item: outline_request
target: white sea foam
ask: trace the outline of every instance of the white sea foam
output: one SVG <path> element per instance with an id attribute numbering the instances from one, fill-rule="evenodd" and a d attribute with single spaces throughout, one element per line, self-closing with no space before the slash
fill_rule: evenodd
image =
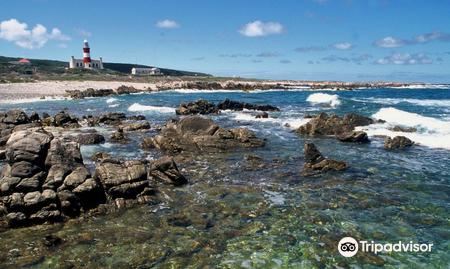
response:
<path id="1" fill-rule="evenodd" d="M 429 106 L 446 107 L 450 107 L 450 100 L 448 99 L 422 99 L 400 98 L 378 98 L 370 97 L 368 98 L 352 98 L 353 101 L 362 102 L 367 102 L 374 103 L 391 105 L 395 105 L 400 103 L 405 102 L 421 106 Z"/>
<path id="2" fill-rule="evenodd" d="M 287 118 L 255 118 L 255 116 L 249 113 L 241 112 L 232 112 L 233 116 L 234 115 L 233 119 L 237 121 L 248 121 L 257 122 L 270 123 L 278 125 L 292 129 L 296 129 L 300 127 L 302 125 L 306 124 L 311 119 L 306 119 L 297 117 Z"/>
<path id="3" fill-rule="evenodd" d="M 110 104 L 115 102 L 119 100 L 116 98 L 110 97 L 112 98 L 108 98 L 106 101 L 106 103 Z"/>
<path id="4" fill-rule="evenodd" d="M 0 104 L 16 104 L 29 103 L 42 102 L 53 101 L 70 100 L 71 98 L 59 96 L 56 96 L 52 97 L 46 97 L 45 99 L 37 98 L 32 98 L 14 99 L 6 99 L 0 100 Z"/>
<path id="5" fill-rule="evenodd" d="M 418 114 L 404 111 L 390 107 L 380 109 L 377 113 L 373 114 L 372 117 L 386 121 L 386 123 L 374 124 L 362 127 L 358 127 L 355 129 L 366 131 L 369 136 L 379 135 L 383 135 L 392 137 L 401 135 L 406 137 L 421 145 L 433 148 L 441 148 L 450 149 L 450 121 L 447 121 L 435 118 L 423 116 Z M 407 127 L 415 127 L 418 132 L 395 132 L 389 129 L 395 125 L 399 125 Z"/>
<path id="6" fill-rule="evenodd" d="M 138 103 L 133 103 L 128 109 L 128 111 L 136 112 L 137 111 L 153 111 L 163 113 L 175 113 L 175 108 L 170 107 L 158 106 L 142 105 Z"/>
<path id="7" fill-rule="evenodd" d="M 338 95 L 334 95 L 322 93 L 316 93 L 309 95 L 307 99 L 305 100 L 313 104 L 327 105 L 328 106 L 332 107 L 336 107 L 341 104 L 341 102 Z"/>
<path id="8" fill-rule="evenodd" d="M 257 94 L 255 93 L 276 92 L 296 92 L 311 91 L 313 90 L 308 87 L 294 87 L 296 88 L 282 89 L 258 89 L 247 91 L 236 89 L 226 90 L 228 89 L 174 89 L 163 91 L 166 92 L 189 93 L 252 93 Z"/>
<path id="9" fill-rule="evenodd" d="M 448 84 L 413 84 L 415 85 L 410 85 L 394 87 L 390 87 L 390 88 L 397 89 L 450 89 L 450 85 Z"/>
<path id="10" fill-rule="evenodd" d="M 112 104 L 107 107 L 114 108 L 119 106 L 119 104 L 118 104 Z"/>

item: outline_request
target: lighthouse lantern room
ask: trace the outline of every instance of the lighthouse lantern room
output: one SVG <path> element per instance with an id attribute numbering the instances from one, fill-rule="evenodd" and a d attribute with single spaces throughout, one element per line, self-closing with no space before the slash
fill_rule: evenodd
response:
<path id="1" fill-rule="evenodd" d="M 95 60 L 91 59 L 90 54 L 90 49 L 89 44 L 87 40 L 84 40 L 83 53 L 83 59 L 76 59 L 72 56 L 69 62 L 69 68 L 75 68 L 96 69 L 103 69 L 103 64 L 102 59 L 100 56 L 99 60 Z"/>

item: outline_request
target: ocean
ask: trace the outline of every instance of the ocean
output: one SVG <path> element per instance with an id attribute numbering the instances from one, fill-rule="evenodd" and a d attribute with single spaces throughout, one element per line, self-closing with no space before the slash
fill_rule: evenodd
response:
<path id="1" fill-rule="evenodd" d="M 180 103 L 202 99 L 218 102 L 228 99 L 257 104 L 270 104 L 280 108 L 280 112 L 271 112 L 268 119 L 255 119 L 256 111 L 224 111 L 217 115 L 207 115 L 223 127 L 244 127 L 252 130 L 260 137 L 267 140 L 264 148 L 201 155 L 180 166 L 181 171 L 188 176 L 190 182 L 187 186 L 161 190 L 167 198 L 161 203 L 142 205 L 108 214 L 65 223 L 8 230 L 0 233 L 0 263 L 35 268 L 53 268 L 72 265 L 76 267 L 189 268 L 375 268 L 383 265 L 389 268 L 450 268 L 450 158 L 450 87 L 441 87 L 358 89 L 350 91 L 316 90 L 303 89 L 256 91 L 216 91 L 177 90 L 77 100 L 40 100 L 35 102 L 0 104 L 0 111 L 18 107 L 28 113 L 33 112 L 55 114 L 63 109 L 79 117 L 110 112 L 124 112 L 128 115 L 145 115 L 152 126 L 160 126 L 172 118 L 176 118 L 175 109 Z M 370 144 L 343 143 L 329 137 L 307 137 L 296 134 L 294 130 L 309 121 L 306 115 L 314 115 L 321 112 L 334 113 L 340 115 L 353 112 L 386 121 L 357 129 L 367 131 L 371 140 Z M 360 252 L 353 258 L 341 257 L 337 250 L 337 242 L 344 236 L 383 243 L 411 242 L 432 243 L 434 248 L 428 253 L 398 252 L 373 254 Z M 145 151 L 139 147 L 143 137 L 157 134 L 154 128 L 146 133 L 138 132 L 130 136 L 131 140 L 128 144 L 105 143 L 81 148 L 85 163 L 93 169 L 94 165 L 90 158 L 96 151 L 105 151 L 118 158 L 131 159 L 155 159 L 162 155 L 157 150 Z M 303 146 L 305 141 L 314 142 L 320 151 L 327 157 L 348 162 L 350 168 L 343 172 L 326 174 L 316 177 L 304 177 L 300 175 L 303 164 Z M 399 151 L 386 151 L 383 147 L 383 135 L 404 135 L 417 143 L 412 148 Z M 59 235 L 65 242 L 56 249 L 41 247 L 40 239 L 49 233 Z M 249 154 L 259 156 L 263 163 L 255 169 L 248 160 Z M 417 132 L 394 132 L 392 126 L 415 127 Z M 107 138 L 115 129 L 108 127 L 96 127 Z M 186 225 L 178 225 L 181 218 Z"/>

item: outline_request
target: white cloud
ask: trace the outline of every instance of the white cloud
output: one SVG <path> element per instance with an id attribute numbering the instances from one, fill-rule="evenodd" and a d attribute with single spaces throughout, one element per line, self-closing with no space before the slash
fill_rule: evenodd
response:
<path id="1" fill-rule="evenodd" d="M 337 43 L 333 44 L 333 46 L 335 49 L 344 50 L 348 50 L 353 48 L 353 45 L 351 43 L 347 42 L 342 42 L 344 43 Z"/>
<path id="2" fill-rule="evenodd" d="M 180 27 L 180 26 L 176 21 L 168 19 L 164 19 L 164 20 L 159 21 L 156 23 L 156 27 L 161 28 L 168 29 L 172 29 Z"/>
<path id="3" fill-rule="evenodd" d="M 450 41 L 450 34 L 441 32 L 432 32 L 430 33 L 426 33 L 415 37 L 415 42 L 420 43 L 426 43 L 434 40 L 445 41 Z"/>
<path id="4" fill-rule="evenodd" d="M 425 64 L 432 64 L 433 62 L 426 54 L 420 53 L 413 54 L 405 53 L 394 53 L 390 55 L 383 58 L 381 58 L 375 61 L 376 64 L 386 65 L 387 64 L 404 65 Z"/>
<path id="5" fill-rule="evenodd" d="M 264 22 L 257 20 L 252 22 L 251 22 L 244 25 L 239 31 L 242 35 L 249 37 L 258 37 L 276 34 L 281 34 L 284 30 L 284 29 L 283 25 L 277 22 Z"/>
<path id="6" fill-rule="evenodd" d="M 47 32 L 47 28 L 40 24 L 35 25 L 31 30 L 26 23 L 22 23 L 15 19 L 11 19 L 0 22 L 0 38 L 8 41 L 13 42 L 18 46 L 23 48 L 30 49 L 41 48 L 50 40 L 67 41 L 71 38 L 65 35 L 57 28 L 53 28 L 51 32 Z"/>
<path id="7" fill-rule="evenodd" d="M 92 35 L 92 33 L 84 29 L 76 29 L 76 31 L 78 34 L 79 35 L 83 37 L 91 37 Z"/>
<path id="8" fill-rule="evenodd" d="M 404 46 L 407 42 L 404 40 L 389 36 L 384 38 L 383 38 L 374 42 L 375 45 L 379 47 L 388 48 L 392 48 Z"/>

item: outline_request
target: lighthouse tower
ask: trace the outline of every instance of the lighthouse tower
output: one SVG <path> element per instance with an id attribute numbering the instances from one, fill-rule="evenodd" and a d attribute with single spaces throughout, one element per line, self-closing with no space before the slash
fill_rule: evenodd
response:
<path id="1" fill-rule="evenodd" d="M 84 40 L 83 53 L 83 59 L 77 59 L 76 60 L 74 56 L 72 56 L 69 62 L 69 68 L 73 68 L 98 69 L 103 69 L 103 62 L 101 57 L 100 56 L 99 60 L 91 59 L 90 54 L 90 49 L 89 44 L 87 40 Z"/>
<path id="2" fill-rule="evenodd" d="M 87 68 L 91 68 L 90 48 L 87 40 L 84 40 L 83 55 L 83 62 L 85 66 L 83 67 Z"/>

